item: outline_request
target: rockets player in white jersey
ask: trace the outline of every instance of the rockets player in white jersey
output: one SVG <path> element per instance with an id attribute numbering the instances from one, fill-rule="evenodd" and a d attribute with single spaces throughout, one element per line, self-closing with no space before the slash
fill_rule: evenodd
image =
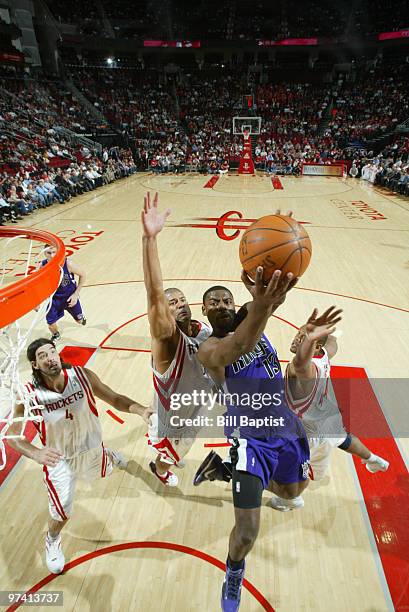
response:
<path id="1" fill-rule="evenodd" d="M 336 447 L 360 458 L 370 472 L 386 471 L 390 465 L 387 461 L 371 452 L 356 436 L 346 431 L 330 379 L 331 361 L 338 349 L 336 338 L 333 334 L 336 325 L 341 319 L 341 310 L 335 310 L 334 305 L 318 317 L 318 309 L 314 310 L 307 323 L 301 326 L 293 340 L 290 349 L 295 356 L 287 367 L 285 391 L 288 405 L 301 419 L 308 437 L 310 448 L 310 477 L 314 480 L 321 480 L 328 470 L 331 451 Z M 269 504 L 277 510 L 285 511 L 304 506 L 303 499 L 296 506 L 290 501 L 274 496 Z"/>
<path id="2" fill-rule="evenodd" d="M 71 515 L 77 478 L 90 480 L 111 475 L 113 467 L 126 468 L 126 462 L 120 454 L 104 447 L 100 422 L 96 405 L 95 396 L 120 411 L 139 415 L 147 422 L 152 411 L 127 397 L 119 394 L 102 382 L 96 374 L 89 369 L 62 363 L 54 343 L 47 339 L 41 338 L 32 342 L 27 348 L 27 358 L 32 363 L 33 383 L 26 384 L 26 391 L 32 395 L 32 413 L 42 417 L 41 422 L 34 422 L 42 445 L 42 449 L 24 439 L 11 439 L 8 444 L 18 452 L 42 465 L 47 489 L 50 515 L 46 540 L 46 563 L 50 572 L 57 574 L 62 572 L 65 564 L 65 558 L 61 548 L 61 531 Z M 9 431 L 14 435 L 20 435 L 21 424 L 15 422 Z M 24 416 L 24 406 L 18 403 L 14 411 L 16 416 Z"/>
<path id="3" fill-rule="evenodd" d="M 190 308 L 184 295 L 180 290 L 174 288 L 164 291 L 156 238 L 164 226 L 165 221 L 170 213 L 170 209 L 161 214 L 158 209 L 158 194 L 156 193 L 152 202 L 148 192 L 144 200 L 144 208 L 141 215 L 143 230 L 143 261 L 144 279 L 148 303 L 148 317 L 152 342 L 152 366 L 154 390 L 153 408 L 154 412 L 150 419 L 148 431 L 148 444 L 156 454 L 156 462 L 150 462 L 150 469 L 165 486 L 177 486 L 178 479 L 175 473 L 170 470 L 170 466 L 183 467 L 183 458 L 192 446 L 197 430 L 177 424 L 186 419 L 194 418 L 203 407 L 197 404 L 183 405 L 176 412 L 173 400 L 185 394 L 192 396 L 193 391 L 211 393 L 212 383 L 204 374 L 203 368 L 196 357 L 199 344 L 208 338 L 213 330 L 204 323 L 192 320 Z"/>

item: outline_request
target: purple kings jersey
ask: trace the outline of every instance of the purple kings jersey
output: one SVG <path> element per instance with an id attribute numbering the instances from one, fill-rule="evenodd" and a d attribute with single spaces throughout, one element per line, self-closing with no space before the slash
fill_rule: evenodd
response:
<path id="1" fill-rule="evenodd" d="M 77 285 L 74 279 L 74 275 L 69 272 L 66 258 L 63 265 L 63 276 L 59 286 L 54 294 L 53 298 L 65 298 L 67 299 L 73 294 L 77 287 Z M 47 264 L 47 260 L 43 260 L 41 265 L 43 266 Z"/>
<path id="2" fill-rule="evenodd" d="M 240 357 L 240 359 L 225 368 L 225 381 L 223 388 L 227 410 L 225 421 L 225 433 L 227 437 L 254 438 L 269 438 L 274 437 L 297 438 L 305 435 L 299 420 L 289 408 L 286 402 L 285 393 L 285 384 L 276 350 L 270 343 L 264 333 L 252 351 Z"/>

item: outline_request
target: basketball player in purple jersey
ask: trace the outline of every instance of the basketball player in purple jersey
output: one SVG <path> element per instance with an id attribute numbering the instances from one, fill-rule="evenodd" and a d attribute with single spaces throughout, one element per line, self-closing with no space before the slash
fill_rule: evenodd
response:
<path id="1" fill-rule="evenodd" d="M 46 315 L 46 319 L 51 335 L 51 342 L 57 342 L 61 337 L 58 327 L 57 321 L 63 317 L 66 310 L 78 324 L 85 325 L 86 323 L 79 297 L 81 289 L 84 284 L 86 276 L 84 270 L 69 258 L 66 258 L 63 266 L 63 277 L 56 291 L 53 296 L 50 308 Z M 56 248 L 52 246 L 48 245 L 44 252 L 46 258 L 41 262 L 41 266 L 45 265 L 56 255 Z M 78 286 L 74 279 L 74 275 L 78 275 Z"/>
<path id="2" fill-rule="evenodd" d="M 245 558 L 253 547 L 259 531 L 261 502 L 263 490 L 267 489 L 284 499 L 297 500 L 308 483 L 309 449 L 304 430 L 299 420 L 288 407 L 285 400 L 284 383 L 277 353 L 263 332 L 268 316 L 284 301 L 287 291 L 293 285 L 286 279 L 281 295 L 272 302 L 268 313 L 254 338 L 251 351 L 244 354 L 238 350 L 236 358 L 221 349 L 228 338 L 233 340 L 255 308 L 260 308 L 259 301 L 263 290 L 261 269 L 259 267 L 254 285 L 243 273 L 243 280 L 253 296 L 253 302 L 241 308 L 236 316 L 233 297 L 230 291 L 223 287 L 213 287 L 206 291 L 203 298 L 203 312 L 208 318 L 213 328 L 213 335 L 199 347 L 198 358 L 216 383 L 225 393 L 236 398 L 234 406 L 228 398 L 225 419 L 225 435 L 234 442 L 230 452 L 232 466 L 233 498 L 235 510 L 235 524 L 230 537 L 225 579 L 222 590 L 221 607 L 226 612 L 235 612 L 239 609 L 241 590 L 245 567 Z M 214 467 L 213 479 L 228 480 L 227 467 L 221 464 L 221 458 L 213 452 L 205 460 L 196 475 L 194 485 L 210 478 Z M 279 284 L 280 272 L 276 270 L 270 283 Z M 256 418 L 260 424 L 251 423 Z M 260 404 L 261 397 L 265 403 Z"/>

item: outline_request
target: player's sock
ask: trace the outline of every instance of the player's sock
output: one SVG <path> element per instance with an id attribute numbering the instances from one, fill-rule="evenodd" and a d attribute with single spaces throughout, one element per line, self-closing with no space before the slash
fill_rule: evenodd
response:
<path id="1" fill-rule="evenodd" d="M 302 508 L 304 505 L 304 501 L 301 495 L 290 499 L 285 499 L 275 495 L 269 500 L 268 505 L 274 509 L 282 512 L 286 512 L 288 511 Z"/>
<path id="2" fill-rule="evenodd" d="M 228 567 L 234 571 L 244 569 L 245 565 L 245 560 L 243 559 L 240 561 L 234 561 L 230 558 L 229 554 L 227 558 L 227 563 Z"/>
<path id="3" fill-rule="evenodd" d="M 389 467 L 389 462 L 373 453 L 371 453 L 369 458 L 360 460 L 365 464 L 367 470 L 371 473 L 375 473 L 379 471 L 386 471 Z"/>
<path id="4" fill-rule="evenodd" d="M 222 588 L 221 601 L 221 607 L 223 612 L 236 612 L 239 610 L 241 595 L 241 591 L 245 570 L 245 561 L 235 562 L 228 558 L 226 565 L 226 573 Z M 235 570 L 229 565 L 238 563 L 241 567 Z"/>

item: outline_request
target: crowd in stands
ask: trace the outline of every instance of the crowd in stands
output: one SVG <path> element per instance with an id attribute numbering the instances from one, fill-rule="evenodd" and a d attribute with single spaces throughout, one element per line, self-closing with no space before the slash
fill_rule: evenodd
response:
<path id="1" fill-rule="evenodd" d="M 241 78 L 228 69 L 217 78 L 196 73 L 181 80 L 168 82 L 158 72 L 109 70 L 103 71 L 83 68 L 71 74 L 77 87 L 102 114 L 104 121 L 132 147 L 97 153 L 91 145 L 79 144 L 73 136 L 95 130 L 95 119 L 61 83 L 0 77 L 0 221 L 14 221 L 38 208 L 61 202 L 140 170 L 149 170 L 155 173 L 194 171 L 216 174 L 238 166 L 243 146 L 243 136 L 232 133 L 232 116 L 243 114 L 243 93 L 247 88 L 246 73 Z M 260 134 L 252 138 L 253 156 L 256 168 L 270 173 L 299 174 L 303 162 L 329 163 L 341 160 L 354 161 L 351 171 L 362 179 L 393 189 L 406 196 L 408 191 L 408 139 L 397 140 L 376 157 L 367 153 L 366 139 L 394 132 L 396 125 L 409 117 L 409 81 L 405 65 L 386 70 L 380 65 L 369 73 L 363 73 L 356 82 L 333 85 L 283 84 L 261 84 L 254 87 L 255 113 L 262 118 Z"/>
<path id="2" fill-rule="evenodd" d="M 349 173 L 351 177 L 360 179 L 385 188 L 394 192 L 405 196 L 409 196 L 409 137 L 403 136 L 399 136 L 389 145 L 384 148 L 380 154 L 375 155 L 358 157 L 353 163 L 350 169 Z"/>
<path id="3" fill-rule="evenodd" d="M 386 132 L 394 130 L 398 125 L 409 117 L 409 65 L 400 67 L 388 67 L 387 72 L 383 66 L 362 73 L 354 84 L 344 84 L 334 96 L 335 101 L 331 120 L 326 131 L 327 135 L 332 136 L 342 143 L 349 141 L 360 141 L 382 135 Z"/>
<path id="4" fill-rule="evenodd" d="M 137 170 L 130 150 L 114 148 L 109 151 L 105 150 L 98 156 L 96 151 L 84 145 L 71 145 L 68 141 L 70 132 L 64 132 L 64 127 L 81 134 L 88 127 L 86 114 L 78 102 L 73 99 L 67 100 L 62 97 L 52 97 L 59 85 L 53 83 L 46 85 L 29 80 L 13 79 L 0 80 L 0 225 L 5 221 L 17 222 L 21 217 L 55 202 L 63 203 L 76 196 L 128 175 Z"/>
<path id="5" fill-rule="evenodd" d="M 153 3 L 146 0 L 131 3 L 127 0 L 70 0 L 47 0 L 52 13 L 59 22 L 75 24 L 84 35 L 112 37 L 142 39 L 160 38 L 169 40 L 188 39 L 229 39 L 244 40 L 298 38 L 331 37 L 345 39 L 359 35 L 368 36 L 381 32 L 407 28 L 407 0 L 361 0 L 351 3 L 336 3 L 331 0 L 312 0 L 306 4 L 296 0 L 275 0 L 274 4 L 261 0 L 251 3 L 246 0 L 232 0 L 225 2 L 213 1 L 190 3 L 185 0 L 171 0 L 166 3 Z"/>

